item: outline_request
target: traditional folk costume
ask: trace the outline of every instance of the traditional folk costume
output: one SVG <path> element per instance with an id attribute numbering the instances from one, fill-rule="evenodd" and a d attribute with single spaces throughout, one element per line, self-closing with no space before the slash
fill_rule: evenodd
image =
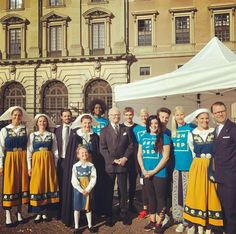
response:
<path id="1" fill-rule="evenodd" d="M 87 162 L 83 163 L 79 161 L 73 165 L 71 182 L 73 187 L 73 196 L 74 210 L 80 211 L 83 210 L 87 211 L 87 212 L 91 210 L 91 191 L 94 187 L 96 183 L 97 176 L 96 174 L 96 170 L 93 164 L 89 162 Z M 89 193 L 86 197 L 82 193 L 84 189 L 85 190 Z"/>
<path id="2" fill-rule="evenodd" d="M 27 164 L 27 158 L 26 154 L 27 144 L 27 132 L 26 127 L 22 124 L 16 127 L 11 124 L 9 124 L 1 130 L 0 135 L 0 167 L 3 167 L 4 173 L 3 181 L 2 204 L 4 209 L 8 209 L 13 206 L 17 206 L 28 203 L 29 199 L 28 195 L 28 188 L 29 182 Z"/>
<path id="3" fill-rule="evenodd" d="M 2 198 L 2 202 L 3 208 L 7 210 L 14 206 L 20 206 L 21 204 L 25 204 L 29 202 L 28 193 L 28 174 L 26 154 L 27 144 L 27 131 L 26 127 L 22 124 L 15 126 L 10 124 L 0 130 L 0 168 L 3 168 L 3 175 Z M 11 120 L 14 110 L 20 109 L 22 113 L 22 121 L 30 123 L 31 119 L 25 111 L 24 109 L 18 106 L 11 107 L 5 112 L 0 117 L 0 121 Z"/>
<path id="4" fill-rule="evenodd" d="M 186 200 L 183 217 L 187 221 L 193 224 L 200 225 L 204 227 L 208 226 L 212 227 L 213 226 L 223 226 L 222 213 L 221 205 L 218 197 L 216 191 L 216 184 L 209 180 L 209 166 L 212 159 L 212 150 L 214 138 L 214 129 L 212 128 L 205 130 L 201 131 L 196 128 L 189 136 L 188 143 L 193 152 L 193 157 L 194 157 L 189 173 L 189 177 L 187 193 Z"/>
<path id="5" fill-rule="evenodd" d="M 195 224 L 190 229 L 194 230 L 196 224 L 198 227 L 198 232 L 203 234 L 203 227 L 206 227 L 208 233 L 215 228 L 223 226 L 222 211 L 221 205 L 216 191 L 216 184 L 209 180 L 214 179 L 212 176 L 212 160 L 213 144 L 215 136 L 214 133 L 214 129 L 210 128 L 206 130 L 200 130 L 196 127 L 188 136 L 188 144 L 192 152 L 194 158 L 190 168 L 188 182 L 188 186 L 185 205 L 183 217 L 190 225 Z M 211 115 L 210 110 L 203 108 L 197 110 L 185 118 L 187 121 L 191 122 L 197 118 L 201 113 L 206 113 L 210 116 Z"/>
<path id="6" fill-rule="evenodd" d="M 38 131 L 30 134 L 27 153 L 28 167 L 30 169 L 32 169 L 32 173 L 30 181 L 30 203 L 33 212 L 38 213 L 53 206 L 50 204 L 55 204 L 59 202 L 59 191 L 56 170 L 57 161 L 58 157 L 58 152 L 56 139 L 55 134 L 47 131 L 41 133 Z M 37 119 L 44 115 L 39 114 L 36 118 Z"/>

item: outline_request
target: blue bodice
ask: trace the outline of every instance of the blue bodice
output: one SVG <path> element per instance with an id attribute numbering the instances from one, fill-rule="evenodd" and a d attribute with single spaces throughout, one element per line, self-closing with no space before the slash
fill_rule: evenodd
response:
<path id="1" fill-rule="evenodd" d="M 46 148 L 49 151 L 51 151 L 53 143 L 53 141 L 52 134 L 46 136 L 44 140 L 39 136 L 41 135 L 38 135 L 34 134 L 33 145 L 34 152 L 35 151 L 39 151 L 41 147 L 42 148 Z"/>
<path id="2" fill-rule="evenodd" d="M 204 157 L 211 158 L 213 148 L 214 134 L 213 132 L 212 132 L 208 134 L 206 140 L 204 141 L 200 135 L 192 133 L 193 138 L 194 152 L 196 155 L 196 157 Z"/>
<path id="3" fill-rule="evenodd" d="M 76 174 L 78 179 L 81 177 L 90 177 L 90 176 L 92 172 L 92 167 L 90 166 L 83 167 L 82 164 L 81 166 L 77 166 L 76 169 Z"/>
<path id="4" fill-rule="evenodd" d="M 27 133 L 26 128 L 21 128 L 19 132 L 17 134 L 10 128 L 6 128 L 7 134 L 6 138 L 5 139 L 5 145 L 6 151 L 10 151 L 15 148 L 22 148 L 20 149 L 26 150 L 27 146 Z"/>

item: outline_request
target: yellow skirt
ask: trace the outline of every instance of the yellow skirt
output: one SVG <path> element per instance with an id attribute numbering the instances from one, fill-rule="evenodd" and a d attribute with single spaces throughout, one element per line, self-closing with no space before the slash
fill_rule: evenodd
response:
<path id="1" fill-rule="evenodd" d="M 208 180 L 208 169 L 210 161 L 208 158 L 194 158 L 194 159 L 190 168 L 189 175 L 187 192 L 185 205 L 184 212 L 183 216 L 185 220 L 195 224 L 200 225 L 204 227 L 207 225 L 216 226 L 223 226 L 222 211 L 221 205 L 218 197 L 216 191 L 216 184 Z"/>
<path id="2" fill-rule="evenodd" d="M 3 207 L 10 207 L 28 203 L 29 200 L 28 193 L 29 180 L 27 166 L 27 160 L 26 151 L 15 151 L 13 152 L 7 152 L 6 155 L 4 163 L 4 167 L 3 190 Z"/>
<path id="3" fill-rule="evenodd" d="M 55 166 L 54 161 L 54 157 L 52 153 L 52 152 L 45 150 L 40 150 L 42 151 L 37 151 L 33 153 L 32 158 L 32 173 L 30 183 L 30 205 L 35 206 L 39 206 L 46 205 L 51 203 L 55 203 L 59 202 L 59 192 Z"/>

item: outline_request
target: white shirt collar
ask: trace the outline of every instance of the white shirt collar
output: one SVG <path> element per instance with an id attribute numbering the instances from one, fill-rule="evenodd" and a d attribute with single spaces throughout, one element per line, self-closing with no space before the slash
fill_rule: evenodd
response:
<path id="1" fill-rule="evenodd" d="M 19 129 L 24 128 L 26 127 L 22 124 L 21 124 L 17 126 L 15 126 L 11 124 L 10 124 L 6 126 L 7 128 L 14 129 Z"/>
<path id="2" fill-rule="evenodd" d="M 51 132 L 45 131 L 42 133 L 41 134 L 38 130 L 37 132 L 36 130 L 35 135 L 39 135 L 46 136 L 51 134 Z"/>
<path id="3" fill-rule="evenodd" d="M 86 133 L 82 132 L 82 129 L 81 128 L 76 131 L 77 135 L 81 136 L 82 137 L 85 135 L 92 135 L 93 134 L 93 130 L 91 129 L 92 130 L 88 133 Z"/>

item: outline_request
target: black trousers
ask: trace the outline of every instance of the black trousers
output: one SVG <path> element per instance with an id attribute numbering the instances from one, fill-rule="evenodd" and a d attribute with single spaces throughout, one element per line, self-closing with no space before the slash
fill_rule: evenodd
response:
<path id="1" fill-rule="evenodd" d="M 217 190 L 219 197 L 223 209 L 224 217 L 224 222 L 225 230 L 226 234 L 236 234 L 236 186 L 234 187 L 229 187 L 224 184 L 218 184 Z"/>
<path id="2" fill-rule="evenodd" d="M 58 209 L 58 218 L 60 218 L 61 210 L 62 193 L 63 189 L 62 186 L 63 188 L 63 170 L 64 158 L 59 158 L 58 162 L 57 163 L 57 174 L 59 189 L 59 195 L 60 201 Z"/>
<path id="3" fill-rule="evenodd" d="M 154 176 L 150 178 L 145 178 L 144 181 L 148 194 L 148 209 L 151 215 L 152 214 L 160 214 L 161 212 L 165 212 L 166 208 L 166 204 L 167 190 L 168 181 L 167 178 L 163 178 Z"/>
<path id="4" fill-rule="evenodd" d="M 112 216 L 113 196 L 114 192 L 115 179 L 117 178 L 118 185 L 120 193 L 120 203 L 121 215 L 125 216 L 127 212 L 128 209 L 127 204 L 127 173 L 107 173 L 106 183 L 107 187 L 106 199 L 104 200 L 106 203 L 106 212 L 109 217 L 113 217 Z"/>
<path id="5" fill-rule="evenodd" d="M 134 198 L 135 196 L 136 188 L 136 184 L 137 176 L 138 174 L 134 168 L 130 168 L 129 172 L 128 173 L 129 189 L 129 204 L 133 205 Z"/>

